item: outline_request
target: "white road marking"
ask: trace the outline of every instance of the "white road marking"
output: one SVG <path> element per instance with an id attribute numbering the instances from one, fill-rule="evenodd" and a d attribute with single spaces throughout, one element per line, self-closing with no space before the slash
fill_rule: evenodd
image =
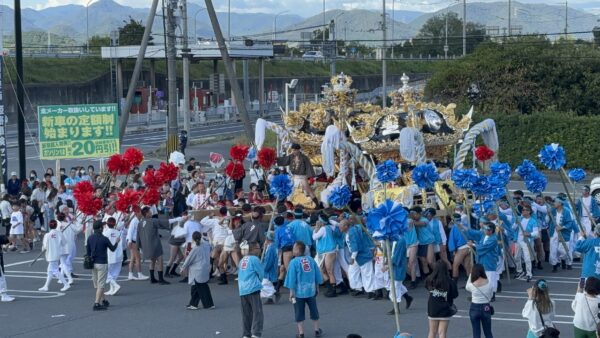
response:
<path id="1" fill-rule="evenodd" d="M 32 260 L 23 261 L 7 264 L 5 264 L 5 268 L 8 267 L 10 267 L 20 265 L 27 264 L 33 262 L 33 258 Z"/>
<path id="2" fill-rule="evenodd" d="M 522 318 L 522 313 L 504 312 L 495 311 L 495 315 L 491 317 L 493 320 L 504 321 L 527 322 L 527 319 Z M 558 324 L 568 324 L 572 325 L 572 321 L 573 317 L 572 315 L 555 315 L 555 317 L 563 319 L 569 321 L 553 321 L 553 323 Z M 471 319 L 467 314 L 466 316 L 460 315 L 456 315 L 452 317 L 454 318 Z M 469 313 L 469 310 L 459 310 L 458 313 Z M 499 316 L 497 315 L 513 316 L 518 318 L 510 318 Z"/>
<path id="3" fill-rule="evenodd" d="M 50 291 L 46 292 L 41 291 L 21 290 L 14 290 L 8 289 L 10 290 L 7 290 L 10 295 L 16 298 L 39 298 L 37 299 L 55 298 L 60 297 L 65 295 L 65 293 L 61 292 L 54 292 Z M 40 294 L 40 296 L 31 295 L 27 295 L 28 294 Z M 22 294 L 20 293 L 27 294 L 25 295 L 20 295 Z"/>

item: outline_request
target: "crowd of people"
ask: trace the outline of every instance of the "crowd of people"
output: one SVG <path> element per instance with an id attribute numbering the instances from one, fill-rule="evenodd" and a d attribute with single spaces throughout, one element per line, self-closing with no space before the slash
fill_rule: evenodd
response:
<path id="1" fill-rule="evenodd" d="M 552 330 L 555 306 L 550 296 L 548 283 L 542 279 L 535 280 L 535 272 L 549 268 L 553 273 L 572 269 L 573 260 L 582 259 L 582 282 L 573 302 L 575 337 L 596 337 L 600 288 L 600 228 L 595 226 L 600 209 L 586 186 L 573 209 L 565 196 L 549 197 L 529 197 L 519 191 L 496 205 L 463 205 L 456 202 L 453 213 L 440 217 L 436 208 L 406 207 L 409 217 L 408 230 L 393 242 L 388 256 L 382 241 L 373 238 L 365 227 L 366 217 L 359 194 L 355 193 L 347 212 L 325 207 L 317 198 L 308 181 L 315 173 L 298 145 L 291 154 L 278 160 L 280 168 L 266 174 L 256 163 L 248 172 L 249 189 L 244 190 L 244 177 L 233 181 L 220 173 L 209 179 L 201 167 L 193 158 L 179 168 L 179 178 L 162 186 L 160 203 L 135 208 L 127 215 L 115 209 L 116 194 L 126 187 L 141 188 L 146 169 L 135 168 L 123 182 L 117 181 L 107 189 L 93 166 L 63 169 L 56 176 L 51 168 L 41 178 L 32 170 L 29 179 L 20 179 L 12 172 L 0 206 L 5 235 L 0 236 L 3 253 L 0 258 L 0 291 L 2 303 L 12 301 L 6 290 L 3 254 L 30 252 L 38 242 L 47 262 L 47 279 L 39 291 L 49 291 L 53 277 L 62 284 L 60 291 L 67 292 L 76 277 L 72 264 L 77 253 L 77 242 L 84 236 L 85 251 L 84 264 L 89 264 L 96 293 L 92 310 L 106 310 L 110 305 L 106 297 L 117 294 L 121 287 L 117 282 L 122 268 L 128 269 L 128 280 L 167 285 L 175 277 L 190 285 L 191 297 L 186 309 L 216 308 L 208 282 L 216 281 L 218 285 L 237 283 L 241 300 L 243 337 L 261 337 L 263 328 L 263 305 L 278 303 L 285 292 L 293 305 L 298 337 L 305 337 L 305 307 L 309 308 L 313 336 L 322 337 L 317 300 L 319 293 L 328 298 L 346 295 L 402 303 L 407 310 L 416 299 L 408 293 L 422 285 L 428 290 L 427 310 L 430 338 L 446 337 L 450 319 L 457 311 L 454 301 L 459 295 L 459 283 L 466 281 L 465 289 L 470 295 L 471 306 L 469 311 L 474 337 L 492 338 L 493 304 L 497 293 L 502 291 L 501 277 L 506 274 L 527 283 L 528 299 L 522 311 L 529 324 L 527 337 L 540 337 Z M 316 211 L 284 200 L 272 204 L 274 197 L 267 188 L 275 175 L 288 174 L 317 206 Z M 97 197 L 103 200 L 103 213 L 92 219 L 78 215 L 73 190 L 79 181 L 88 181 L 95 186 Z M 169 261 L 164 261 L 160 229 L 168 230 Z M 148 276 L 141 271 L 143 261 L 149 262 Z M 393 269 L 394 280 L 390 280 L 389 269 Z M 391 295 L 392 284 L 397 297 Z"/>

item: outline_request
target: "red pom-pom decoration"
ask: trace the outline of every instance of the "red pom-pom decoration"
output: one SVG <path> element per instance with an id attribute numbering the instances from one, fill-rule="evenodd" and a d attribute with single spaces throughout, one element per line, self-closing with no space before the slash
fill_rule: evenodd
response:
<path id="1" fill-rule="evenodd" d="M 138 166 L 142 163 L 144 159 L 144 155 L 142 151 L 140 149 L 133 147 L 126 149 L 122 156 L 125 160 L 129 162 L 132 167 Z"/>
<path id="2" fill-rule="evenodd" d="M 77 202 L 79 211 L 88 216 L 95 216 L 102 208 L 103 204 L 101 199 L 94 197 L 93 193 L 89 192 L 84 194 L 79 195 Z"/>
<path id="3" fill-rule="evenodd" d="M 175 165 L 172 163 L 167 163 L 169 164 L 162 162 L 164 163 L 160 163 L 160 167 L 159 167 L 157 175 L 162 179 L 163 183 L 172 181 L 178 178 L 179 172 L 179 168 Z"/>
<path id="4" fill-rule="evenodd" d="M 160 201 L 160 193 L 158 190 L 154 189 L 147 189 L 144 193 L 142 199 L 142 203 L 145 205 L 155 205 L 159 203 Z"/>
<path id="5" fill-rule="evenodd" d="M 242 163 L 231 161 L 233 162 L 229 162 L 225 168 L 225 174 L 229 177 L 234 180 L 238 180 L 245 176 L 245 169 Z"/>
<path id="6" fill-rule="evenodd" d="M 115 201 L 115 206 L 116 210 L 124 213 L 128 212 L 130 207 L 137 206 L 140 202 L 141 196 L 141 192 L 136 191 L 132 189 L 127 189 L 121 193 L 118 193 L 118 198 L 116 202 Z"/>
<path id="7" fill-rule="evenodd" d="M 259 164 L 263 169 L 267 170 L 269 169 L 275 164 L 276 160 L 276 153 L 275 149 L 266 147 L 265 147 L 261 149 L 260 149 L 257 154 L 257 159 Z"/>
<path id="8" fill-rule="evenodd" d="M 234 160 L 241 162 L 245 160 L 248 155 L 250 147 L 246 145 L 240 144 L 236 145 L 233 145 L 230 149 L 230 157 Z"/>
<path id="9" fill-rule="evenodd" d="M 89 193 L 93 194 L 94 190 L 93 186 L 89 181 L 85 180 L 86 181 L 81 181 L 76 184 L 73 190 L 73 195 L 77 201 L 78 197 Z"/>
<path id="10" fill-rule="evenodd" d="M 149 169 L 145 171 L 143 178 L 144 183 L 146 187 L 153 188 L 158 188 L 162 186 L 162 185 L 165 181 L 163 177 L 160 172 L 153 170 L 155 169 Z"/>
<path id="11" fill-rule="evenodd" d="M 127 175 L 131 171 L 132 167 L 131 163 L 124 158 L 119 154 L 115 154 L 110 156 L 108 160 L 106 165 L 109 172 L 113 175 Z"/>
<path id="12" fill-rule="evenodd" d="M 478 160 L 483 162 L 489 160 L 494 156 L 495 152 L 488 147 L 486 146 L 478 146 L 475 150 L 475 155 Z"/>

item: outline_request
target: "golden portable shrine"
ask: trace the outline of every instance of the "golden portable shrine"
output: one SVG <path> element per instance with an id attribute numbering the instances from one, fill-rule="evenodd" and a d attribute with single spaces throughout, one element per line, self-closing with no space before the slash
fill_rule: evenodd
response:
<path id="1" fill-rule="evenodd" d="M 312 164 L 322 170 L 319 177 L 312 186 L 326 205 L 328 192 L 333 186 L 347 184 L 362 192 L 364 208 L 383 200 L 384 189 L 375 177 L 375 164 L 390 159 L 398 163 L 402 171 L 401 177 L 393 184 L 385 189 L 387 196 L 409 206 L 416 204 L 436 206 L 433 192 L 428 195 L 412 184 L 410 172 L 412 166 L 431 161 L 437 164 L 440 172 L 452 162 L 455 168 L 461 168 L 468 152 L 473 146 L 475 138 L 479 135 L 484 136 L 484 142 L 497 150 L 497 137 L 493 120 L 487 120 L 470 129 L 472 121 L 472 110 L 460 117 L 455 113 L 456 105 L 452 103 L 446 105 L 422 101 L 423 91 L 409 86 L 409 77 L 404 74 L 401 79 L 403 86 L 390 94 L 392 105 L 385 108 L 369 103 L 355 103 L 357 91 L 351 88 L 353 78 L 343 73 L 332 77 L 321 102 L 302 103 L 297 111 L 283 112 L 283 127 L 262 119 L 257 120 L 255 145 L 260 149 L 264 141 L 266 129 L 277 133 L 280 153 L 285 152 L 294 143 L 300 144 L 304 153 L 310 158 Z M 289 200 L 309 208 L 315 206 L 297 185 Z M 449 202 L 448 189 L 440 189 L 443 184 L 453 185 L 448 172 L 436 185 L 439 197 Z M 456 154 L 454 161 L 450 161 L 454 149 L 460 145 L 460 149 Z M 442 210 L 443 202 L 438 205 Z"/>

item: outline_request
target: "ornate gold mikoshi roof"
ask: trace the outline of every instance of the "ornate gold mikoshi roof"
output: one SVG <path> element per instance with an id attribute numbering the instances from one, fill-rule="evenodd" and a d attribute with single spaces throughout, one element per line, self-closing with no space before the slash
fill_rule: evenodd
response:
<path id="1" fill-rule="evenodd" d="M 298 111 L 291 111 L 283 119 L 285 127 L 289 130 L 291 141 L 305 146 L 320 147 L 327 126 L 334 124 L 340 128 L 349 132 L 350 140 L 356 144 L 364 151 L 376 157 L 398 151 L 400 146 L 399 135 L 403 127 L 414 127 L 422 132 L 428 156 L 446 156 L 448 147 L 458 142 L 469 127 L 472 121 L 468 114 L 459 119 L 455 112 L 456 105 L 452 103 L 446 105 L 430 102 L 422 102 L 422 92 L 408 85 L 409 78 L 405 75 L 402 77 L 403 87 L 390 94 L 394 106 L 383 109 L 379 106 L 368 103 L 354 103 L 356 90 L 351 89 L 352 79 L 349 75 L 340 74 L 331 78 L 331 86 L 324 90 L 325 97 L 322 102 L 301 104 Z"/>

